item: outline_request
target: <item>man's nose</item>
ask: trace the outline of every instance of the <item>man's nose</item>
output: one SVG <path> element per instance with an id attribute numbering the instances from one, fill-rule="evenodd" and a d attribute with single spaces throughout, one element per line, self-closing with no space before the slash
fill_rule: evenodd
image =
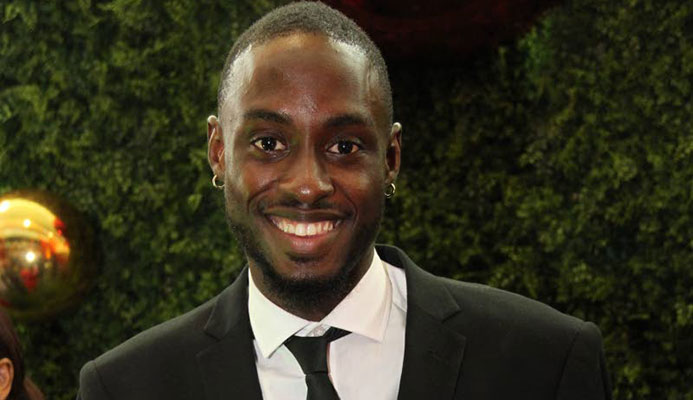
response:
<path id="1" fill-rule="evenodd" d="M 330 196 L 334 192 L 334 188 L 330 174 L 329 174 L 324 161 L 313 151 L 304 150 L 289 162 L 291 162 L 280 185 L 281 189 L 294 200 L 304 205 L 313 205 L 319 201 Z"/>

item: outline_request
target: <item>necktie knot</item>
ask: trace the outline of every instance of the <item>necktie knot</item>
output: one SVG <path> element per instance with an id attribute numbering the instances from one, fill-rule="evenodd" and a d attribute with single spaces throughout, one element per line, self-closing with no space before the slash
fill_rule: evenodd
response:
<path id="1" fill-rule="evenodd" d="M 338 399 L 336 392 L 328 377 L 327 348 L 330 342 L 349 334 L 349 332 L 336 328 L 330 328 L 323 336 L 315 337 L 303 337 L 293 336 L 285 342 L 286 347 L 290 350 L 298 362 L 306 376 L 306 382 L 308 389 L 308 399 Z"/>

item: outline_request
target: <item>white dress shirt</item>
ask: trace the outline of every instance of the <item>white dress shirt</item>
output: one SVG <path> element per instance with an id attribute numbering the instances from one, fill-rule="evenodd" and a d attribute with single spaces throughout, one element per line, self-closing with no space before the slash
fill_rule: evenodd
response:
<path id="1" fill-rule="evenodd" d="M 305 400 L 307 393 L 304 374 L 294 356 L 282 343 L 294 334 L 301 336 L 321 336 L 332 326 L 352 333 L 331 343 L 328 352 L 328 365 L 329 375 L 341 400 L 376 399 L 380 400 L 397 399 L 403 362 L 407 303 L 406 280 L 404 271 L 382 261 L 375 252 L 369 269 L 352 291 L 320 322 L 309 321 L 296 316 L 275 305 L 260 292 L 249 273 L 249 289 L 248 306 L 251 326 L 255 337 L 253 342 L 256 356 L 256 364 L 263 400 Z"/>

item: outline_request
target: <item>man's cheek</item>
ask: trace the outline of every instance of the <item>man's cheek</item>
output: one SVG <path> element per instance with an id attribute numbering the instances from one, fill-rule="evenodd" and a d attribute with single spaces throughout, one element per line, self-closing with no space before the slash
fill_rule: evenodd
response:
<path id="1" fill-rule="evenodd" d="M 352 195 L 362 201 L 366 201 L 370 203 L 364 204 L 370 207 L 373 205 L 371 202 L 374 198 L 379 198 L 384 186 L 384 181 L 380 176 L 376 176 L 369 174 L 362 174 L 353 178 L 350 185 Z"/>
<path id="2" fill-rule="evenodd" d="M 272 166 L 259 166 L 250 164 L 241 171 L 242 175 L 242 190 L 244 190 L 244 194 L 249 197 L 265 191 L 269 190 L 274 182 L 275 182 L 282 178 L 276 168 L 272 168 Z"/>

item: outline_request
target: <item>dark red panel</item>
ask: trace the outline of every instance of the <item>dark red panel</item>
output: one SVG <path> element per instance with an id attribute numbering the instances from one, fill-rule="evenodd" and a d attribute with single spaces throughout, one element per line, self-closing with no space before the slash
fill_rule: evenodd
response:
<path id="1" fill-rule="evenodd" d="M 551 6 L 557 4 L 560 0 L 430 0 L 423 1 L 407 0 L 324 0 L 325 3 L 340 10 L 353 19 L 368 32 L 389 59 L 403 59 L 434 60 L 438 62 L 463 58 L 479 48 L 492 47 L 503 41 L 510 40 L 522 33 L 526 32 L 534 21 Z"/>

